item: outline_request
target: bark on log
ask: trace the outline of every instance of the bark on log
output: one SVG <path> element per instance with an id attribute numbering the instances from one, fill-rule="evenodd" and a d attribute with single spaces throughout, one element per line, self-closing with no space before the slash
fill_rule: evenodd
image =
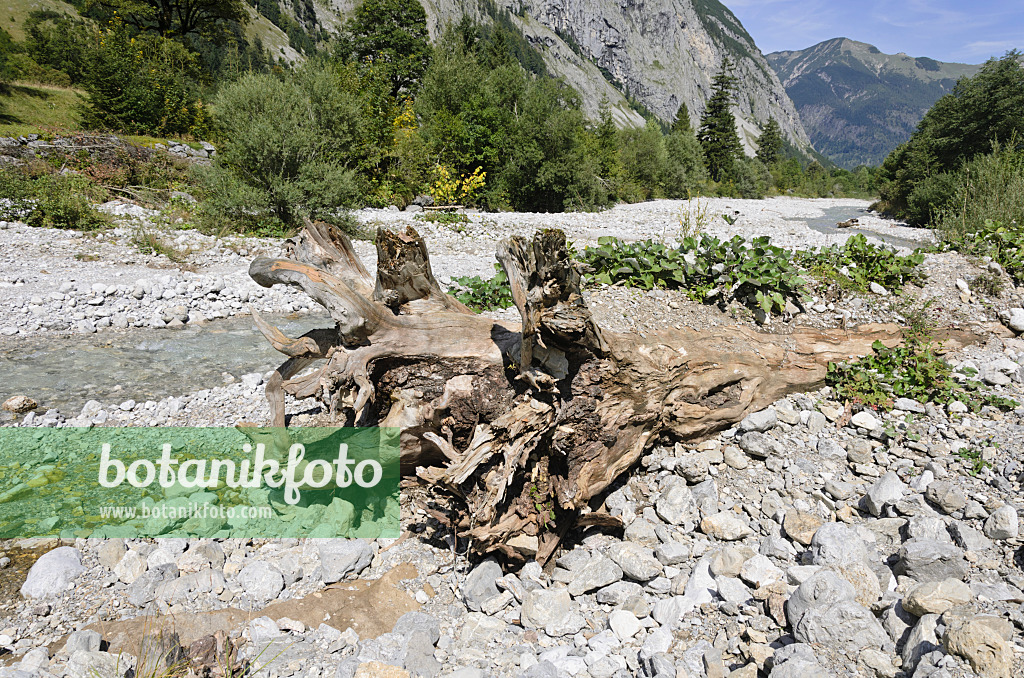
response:
<path id="1" fill-rule="evenodd" d="M 539 560 L 548 559 L 573 521 L 659 438 L 687 440 L 725 428 L 789 393 L 816 388 L 824 382 L 828 363 L 869 353 L 874 340 L 892 346 L 903 338 L 896 325 L 867 325 L 850 330 L 800 330 L 788 335 L 768 335 L 743 326 L 708 331 L 670 330 L 646 336 L 603 332 L 595 323 L 580 291 L 580 273 L 568 257 L 564 234 L 556 230 L 541 231 L 531 240 L 516 236 L 500 243 L 496 256 L 506 272 L 523 324 L 516 326 L 478 316 L 442 290 L 432 275 L 425 242 L 410 226 L 403 235 L 377 231 L 378 273 L 373 281 L 342 232 L 319 224 L 311 224 L 288 245 L 288 258 L 253 260 L 249 274 L 261 285 L 287 284 L 299 287 L 329 311 L 337 326 L 291 339 L 256 315 L 259 330 L 288 358 L 265 387 L 275 426 L 285 425 L 285 394 L 320 400 L 333 424 L 401 426 L 403 468 L 465 502 L 459 529 L 477 553 L 500 552 L 515 560 L 524 556 L 508 542 L 518 535 L 537 536 Z M 978 341 L 976 333 L 955 330 L 943 336 L 947 349 Z M 309 375 L 299 373 L 321 359 L 327 362 Z M 609 522 L 591 515 L 590 522 Z"/>

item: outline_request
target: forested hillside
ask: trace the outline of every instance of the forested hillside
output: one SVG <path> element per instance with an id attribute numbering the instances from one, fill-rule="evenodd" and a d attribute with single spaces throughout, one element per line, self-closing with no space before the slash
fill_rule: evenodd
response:
<path id="1" fill-rule="evenodd" d="M 771 53 L 766 56 L 796 106 L 803 124 L 815 148 L 837 164 L 850 169 L 862 164 L 877 166 L 897 145 L 906 141 L 927 110 L 941 97 L 952 90 L 958 78 L 975 74 L 981 66 L 939 62 L 929 58 L 884 54 L 872 45 L 843 38 L 836 38 L 803 50 Z"/>

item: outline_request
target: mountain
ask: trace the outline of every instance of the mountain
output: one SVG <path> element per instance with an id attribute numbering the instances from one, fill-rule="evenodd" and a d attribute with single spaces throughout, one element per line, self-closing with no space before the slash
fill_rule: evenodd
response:
<path id="1" fill-rule="evenodd" d="M 872 45 L 843 38 L 835 38 L 803 50 L 769 53 L 766 57 L 797 108 L 802 122 L 815 148 L 842 167 L 852 168 L 862 164 L 877 165 L 898 145 L 907 140 L 928 109 L 941 97 L 950 91 L 960 77 L 973 75 L 981 69 L 979 65 L 940 62 L 926 57 L 911 57 L 902 53 L 894 55 L 885 54 Z"/>

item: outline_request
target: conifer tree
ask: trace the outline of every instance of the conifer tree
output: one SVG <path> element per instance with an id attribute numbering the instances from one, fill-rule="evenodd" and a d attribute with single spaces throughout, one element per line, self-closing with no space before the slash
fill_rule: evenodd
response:
<path id="1" fill-rule="evenodd" d="M 681 103 L 672 126 L 671 131 L 674 133 L 683 133 L 692 132 L 692 128 L 688 108 L 685 102 Z"/>
<path id="2" fill-rule="evenodd" d="M 758 148 L 756 156 L 762 163 L 769 167 L 778 162 L 781 157 L 781 153 L 783 145 L 783 141 L 780 128 L 774 117 L 770 117 L 764 129 L 758 139 Z"/>
<path id="3" fill-rule="evenodd" d="M 733 73 L 734 67 L 730 59 L 726 57 L 719 72 L 715 77 L 712 84 L 712 94 L 702 117 L 698 137 L 704 150 L 705 158 L 709 175 L 714 181 L 720 181 L 731 173 L 735 161 L 742 156 L 743 151 L 735 127 L 735 120 L 730 108 L 738 80 Z"/>

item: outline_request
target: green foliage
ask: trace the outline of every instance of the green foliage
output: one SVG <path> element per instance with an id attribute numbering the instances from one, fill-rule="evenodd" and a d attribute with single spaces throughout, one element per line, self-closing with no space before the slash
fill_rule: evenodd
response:
<path id="1" fill-rule="evenodd" d="M 718 195 L 726 197 L 734 197 L 746 199 L 762 199 L 772 184 L 772 178 L 770 172 L 759 160 L 744 157 L 740 157 L 734 160 L 727 176 L 723 176 L 723 180 L 717 187 Z"/>
<path id="2" fill-rule="evenodd" d="M 643 129 L 625 128 L 618 132 L 619 160 L 622 171 L 622 178 L 630 186 L 619 190 L 629 194 L 634 202 L 662 196 L 661 185 L 662 179 L 667 169 L 667 156 L 662 134 L 657 125 L 649 121 Z"/>
<path id="3" fill-rule="evenodd" d="M 94 184 L 83 178 L 72 175 L 64 175 L 52 174 L 37 181 L 37 208 L 27 221 L 28 225 L 65 229 L 92 230 L 109 225 L 110 219 L 93 208 L 90 197 L 98 199 L 101 195 Z"/>
<path id="4" fill-rule="evenodd" d="M 2 218 L 23 220 L 31 226 L 66 229 L 89 230 L 105 227 L 109 222 L 109 218 L 92 208 L 92 202 L 106 198 L 104 191 L 85 177 L 73 174 L 62 174 L 46 172 L 38 176 L 30 176 L 17 169 L 1 169 L 0 174 L 0 194 L 4 195 L 7 203 L 0 211 Z"/>
<path id="5" fill-rule="evenodd" d="M 1006 224 L 1013 230 L 1013 224 L 1024 224 L 1024 149 L 1013 149 L 1017 139 L 1013 138 L 1007 146 L 997 145 L 992 153 L 978 156 L 968 162 L 954 175 L 939 175 L 939 177 L 950 177 L 950 187 L 945 207 L 937 216 L 936 225 L 943 239 L 956 247 L 960 247 L 959 243 L 976 239 L 975 234 L 981 235 L 993 231 L 986 222 Z M 967 249 L 974 249 L 975 245 L 969 244 Z"/>
<path id="6" fill-rule="evenodd" d="M 637 242 L 624 242 L 615 237 L 599 237 L 598 247 L 589 247 L 584 250 L 582 259 L 590 268 L 597 283 L 623 285 L 645 289 L 663 288 L 676 289 L 686 287 L 689 271 L 696 282 L 696 262 L 692 266 L 685 260 L 683 251 L 649 239 Z"/>
<path id="7" fill-rule="evenodd" d="M 150 34 L 134 37 L 121 20 L 112 20 L 108 28 L 98 34 L 83 79 L 83 85 L 90 97 L 83 114 L 86 124 L 93 128 L 163 136 L 191 133 L 202 136 L 207 126 L 207 115 L 194 87 L 200 76 L 198 63 L 194 55 L 178 42 Z"/>
<path id="8" fill-rule="evenodd" d="M 250 227 L 298 227 L 304 215 L 316 219 L 328 218 L 356 200 L 358 193 L 355 174 L 350 167 L 356 160 L 351 154 L 359 139 L 360 127 L 359 101 L 345 90 L 334 67 L 315 60 L 306 64 L 294 77 L 283 81 L 270 75 L 248 75 L 221 89 L 212 107 L 224 142 L 213 167 L 202 173 L 211 203 L 212 214 L 240 220 Z M 244 186 L 239 200 L 233 199 L 231 194 Z"/>
<path id="9" fill-rule="evenodd" d="M 26 54 L 39 66 L 62 72 L 68 77 L 68 84 L 79 84 L 83 82 L 88 68 L 90 56 L 96 44 L 96 29 L 87 25 L 84 21 L 51 11 L 35 11 L 30 14 L 24 26 L 26 36 L 23 45 Z"/>
<path id="10" fill-rule="evenodd" d="M 352 58 L 364 69 L 371 69 L 390 83 L 391 96 L 408 95 L 414 92 L 430 61 L 431 51 L 426 24 L 426 13 L 418 0 L 363 0 L 347 23 L 338 48 L 339 55 Z"/>
<path id="11" fill-rule="evenodd" d="M 738 236 L 727 242 L 703 233 L 700 237 L 684 237 L 678 249 L 652 240 L 629 243 L 610 237 L 599 237 L 598 247 L 586 248 L 582 259 L 590 268 L 596 281 L 605 284 L 620 284 L 645 289 L 662 288 L 685 289 L 693 299 L 703 302 L 737 300 L 748 306 L 762 309 L 766 314 L 783 313 L 788 299 L 802 301 L 804 280 L 799 276 L 790 252 L 771 245 L 768 237 L 756 237 L 748 244 Z"/>
<path id="12" fill-rule="evenodd" d="M 924 403 L 948 404 L 953 401 L 961 401 L 974 411 L 986 404 L 1011 410 L 1018 405 L 1009 399 L 995 397 L 983 391 L 981 382 L 970 379 L 971 375 L 960 384 L 955 377 L 952 366 L 938 355 L 939 347 L 924 339 L 914 338 L 889 349 L 879 341 L 874 342 L 872 354 L 850 363 L 829 363 L 826 381 L 836 392 L 841 399 L 861 406 L 889 410 L 896 398 L 905 397 Z"/>
<path id="13" fill-rule="evenodd" d="M 419 127 L 428 155 L 457 175 L 469 174 L 479 168 L 486 172 L 487 186 L 480 200 L 488 208 L 548 211 L 589 207 L 605 202 L 597 176 L 600 158 L 589 152 L 586 124 L 576 92 L 549 78 L 528 78 L 521 66 L 512 59 L 495 61 L 488 58 L 472 24 L 465 22 L 444 36 L 425 75 L 414 106 L 421 122 Z"/>
<path id="14" fill-rule="evenodd" d="M 688 108 L 685 102 L 682 102 L 676 114 L 676 116 L 671 128 L 672 133 L 686 134 L 688 133 L 692 135 L 693 131 Z"/>
<path id="15" fill-rule="evenodd" d="M 758 139 L 758 149 L 756 155 L 757 159 L 767 166 L 771 166 L 780 160 L 783 146 L 783 141 L 780 127 L 774 117 L 770 117 Z"/>
<path id="16" fill-rule="evenodd" d="M 120 17 L 139 32 L 153 32 L 164 38 L 182 38 L 195 35 L 199 35 L 221 39 L 229 24 L 243 24 L 249 19 L 243 0 L 90 0 L 87 7 L 99 18 Z"/>
<path id="17" fill-rule="evenodd" d="M 797 259 L 816 276 L 830 282 L 839 282 L 842 286 L 862 292 L 867 292 L 871 282 L 876 282 L 897 295 L 908 282 L 920 283 L 922 279 L 917 269 L 923 263 L 924 254 L 918 251 L 903 257 L 892 247 L 870 243 L 863 234 L 855 234 L 843 244 L 801 253 Z M 849 272 L 845 275 L 839 271 L 844 268 Z"/>
<path id="18" fill-rule="evenodd" d="M 1017 283 L 1024 282 L 1024 226 L 1019 223 L 1012 223 L 1007 226 L 991 220 L 986 220 L 982 227 L 949 243 L 957 250 L 970 255 L 990 257 L 1002 266 Z"/>
<path id="19" fill-rule="evenodd" d="M 932 178 L 958 171 L 964 163 L 992 151 L 992 141 L 1004 142 L 1024 134 L 1024 71 L 1019 64 L 1020 53 L 1013 50 L 1000 59 L 990 59 L 974 77 L 961 79 L 950 93 L 938 100 L 921 121 L 909 141 L 892 152 L 883 163 L 881 196 L 884 205 L 888 210 L 917 224 L 926 224 L 945 206 L 941 200 L 941 181 Z M 930 180 L 934 181 L 932 186 L 920 186 Z"/>
<path id="20" fill-rule="evenodd" d="M 967 471 L 971 476 L 976 476 L 986 468 L 991 468 L 992 464 L 983 458 L 984 451 L 982 447 L 971 444 L 960 448 L 955 453 L 960 459 L 964 461 L 967 467 Z"/>
<path id="21" fill-rule="evenodd" d="M 687 197 L 700 191 L 704 186 L 708 178 L 702 148 L 691 129 L 687 126 L 686 131 L 677 131 L 674 127 L 672 132 L 664 138 L 665 154 L 664 172 L 662 181 L 666 198 L 678 198 Z"/>
<path id="22" fill-rule="evenodd" d="M 731 174 L 735 161 L 744 154 L 735 127 L 735 120 L 730 109 L 738 81 L 733 72 L 734 66 L 727 56 L 723 62 L 721 69 L 712 82 L 712 94 L 702 117 L 698 137 L 703 148 L 709 176 L 716 182 Z"/>
<path id="23" fill-rule="evenodd" d="M 0 27 L 0 86 L 2 86 L 10 80 L 15 73 L 10 63 L 12 54 L 15 50 L 15 46 L 9 34 Z"/>
<path id="24" fill-rule="evenodd" d="M 478 312 L 489 310 L 496 310 L 511 307 L 513 303 L 506 273 L 498 264 L 494 265 L 496 273 L 492 278 L 484 280 L 477 276 L 452 278 L 453 282 L 463 290 L 455 294 L 457 299 L 472 309 Z"/>
<path id="25" fill-rule="evenodd" d="M 0 196 L 4 196 L 0 203 L 0 220 L 9 221 L 25 220 L 32 212 L 35 207 L 34 192 L 31 180 L 22 172 L 14 168 L 0 168 Z"/>

